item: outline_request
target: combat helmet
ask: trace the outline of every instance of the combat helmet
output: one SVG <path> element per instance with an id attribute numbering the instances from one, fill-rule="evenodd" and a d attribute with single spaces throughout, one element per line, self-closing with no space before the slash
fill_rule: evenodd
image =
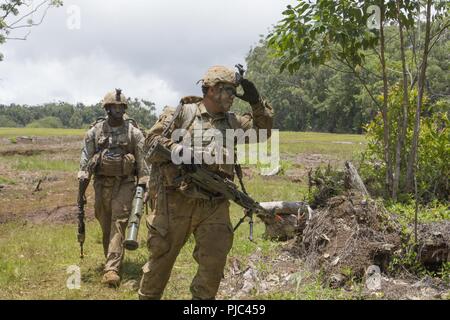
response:
<path id="1" fill-rule="evenodd" d="M 122 94 L 122 90 L 120 89 L 114 89 L 116 90 L 112 92 L 108 92 L 104 97 L 102 101 L 102 105 L 104 109 L 106 105 L 116 104 L 119 104 L 124 105 L 125 109 L 127 108 L 127 101 L 126 97 Z"/>
<path id="2" fill-rule="evenodd" d="M 215 85 L 220 82 L 227 83 L 237 86 L 239 85 L 239 79 L 238 79 L 235 71 L 224 66 L 211 66 L 207 71 L 203 77 L 196 83 L 202 82 L 202 86 L 206 87 L 210 87 Z"/>

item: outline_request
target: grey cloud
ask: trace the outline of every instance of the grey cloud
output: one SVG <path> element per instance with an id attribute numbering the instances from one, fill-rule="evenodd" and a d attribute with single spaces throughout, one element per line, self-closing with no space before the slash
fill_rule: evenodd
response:
<path id="1" fill-rule="evenodd" d="M 4 64 L 11 60 L 17 62 L 30 60 L 36 63 L 49 60 L 66 61 L 79 57 L 87 56 L 96 51 L 103 51 L 112 64 L 126 65 L 127 69 L 136 77 L 148 78 L 148 74 L 163 80 L 176 92 L 182 95 L 198 94 L 201 90 L 194 84 L 211 64 L 223 64 L 231 66 L 238 62 L 242 63 L 251 46 L 257 43 L 260 34 L 266 34 L 270 27 L 282 17 L 281 13 L 286 5 L 294 1 L 283 0 L 232 0 L 224 1 L 210 0 L 134 1 L 116 0 L 102 1 L 81 0 L 77 1 L 65 1 L 64 7 L 50 10 L 44 23 L 33 30 L 26 42 L 11 41 L 0 48 L 6 54 L 5 61 L 0 64 L 0 73 Z M 69 30 L 66 26 L 68 16 L 67 9 L 72 5 L 77 5 L 81 11 L 81 30 Z M 175 101 L 168 101 L 171 105 Z"/>

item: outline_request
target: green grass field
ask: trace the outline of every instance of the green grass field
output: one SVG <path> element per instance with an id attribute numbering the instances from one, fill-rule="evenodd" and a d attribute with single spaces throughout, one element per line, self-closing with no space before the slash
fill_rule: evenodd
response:
<path id="1" fill-rule="evenodd" d="M 15 170 L 24 171 L 64 171 L 73 172 L 78 170 L 79 166 L 79 162 L 75 159 L 66 159 L 68 160 L 56 159 L 56 160 L 46 157 L 48 156 L 36 155 L 27 157 L 15 156 L 0 157 L 3 161 L 10 163 Z"/>
<path id="2" fill-rule="evenodd" d="M 142 267 L 148 257 L 145 241 L 146 236 L 145 223 L 141 224 L 139 250 L 127 253 L 124 261 L 122 286 L 117 289 L 107 288 L 101 285 L 103 256 L 100 227 L 96 221 L 87 222 L 87 236 L 85 246 L 86 258 L 80 262 L 75 224 L 37 224 L 12 221 L 0 224 L 0 299 L 137 299 L 136 290 L 126 284 L 131 281 L 139 281 Z M 49 153 L 42 149 L 38 154 L 24 155 L 19 154 L 0 156 L 0 183 L 6 184 L 9 189 L 1 192 L 7 204 L 0 209 L 0 213 L 17 210 L 17 214 L 32 212 L 38 208 L 75 204 L 76 186 L 75 174 L 78 167 L 79 148 Z M 330 157 L 341 160 L 350 159 L 365 145 L 363 136 L 307 133 L 280 132 L 280 149 L 282 160 L 282 169 L 305 168 L 306 164 L 291 156 L 315 154 L 323 155 L 325 165 Z M 287 200 L 304 200 L 307 196 L 307 187 L 304 182 L 294 182 L 285 175 L 266 178 L 254 174 L 244 179 L 249 193 L 258 201 Z M 305 279 L 311 279 L 298 285 L 261 294 L 256 292 L 248 298 L 263 299 L 348 299 L 356 298 L 347 292 L 323 287 L 316 275 L 308 275 L 301 265 L 298 272 Z M 256 218 L 254 236 L 256 242 L 248 241 L 248 224 L 244 223 L 236 232 L 234 244 L 228 259 L 238 259 L 244 266 L 248 263 L 249 256 L 258 250 L 270 261 L 278 255 L 284 243 L 263 240 L 264 224 Z M 190 299 L 189 286 L 197 267 L 192 257 L 194 242 L 190 239 L 179 255 L 163 299 Z M 0 137 L 35 136 L 44 137 L 77 136 L 81 140 L 85 130 L 54 129 L 0 128 Z M 66 284 L 70 276 L 68 268 L 73 265 L 81 267 L 81 289 L 68 289 Z M 43 191 L 30 195 L 34 185 L 28 185 L 27 175 L 35 177 L 53 175 L 56 180 L 43 183 Z M 232 219 L 235 224 L 243 213 L 239 207 L 232 203 L 231 211 Z M 255 264 L 261 272 L 271 273 L 270 264 L 260 263 Z M 92 187 L 89 187 L 88 207 L 93 208 Z M 224 294 L 218 298 L 233 298 Z"/>
<path id="3" fill-rule="evenodd" d="M 20 136 L 37 136 L 41 137 L 60 136 L 83 136 L 87 130 L 83 129 L 65 129 L 43 128 L 0 128 L 0 138 L 4 137 L 8 138 Z"/>

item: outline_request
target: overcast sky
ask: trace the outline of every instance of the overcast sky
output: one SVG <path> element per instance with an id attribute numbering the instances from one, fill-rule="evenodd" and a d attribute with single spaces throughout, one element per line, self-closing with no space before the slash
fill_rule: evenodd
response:
<path id="1" fill-rule="evenodd" d="M 261 35 L 266 35 L 271 27 L 279 21 L 287 4 L 296 2 L 292 0 L 91 0 L 65 1 L 63 7 L 50 9 L 42 25 L 33 28 L 26 41 L 11 40 L 0 47 L 0 52 L 4 53 L 4 61 L 0 63 L 0 104 L 18 103 L 35 104 L 54 101 L 82 102 L 88 104 L 97 103 L 106 92 L 121 87 L 125 95 L 154 101 L 159 111 L 166 105 L 176 105 L 182 96 L 200 94 L 200 88 L 196 83 L 211 65 L 220 64 L 232 67 L 237 63 L 245 63 L 245 57 L 251 47 L 256 45 Z M 41 0 L 34 0 L 37 5 Z"/>

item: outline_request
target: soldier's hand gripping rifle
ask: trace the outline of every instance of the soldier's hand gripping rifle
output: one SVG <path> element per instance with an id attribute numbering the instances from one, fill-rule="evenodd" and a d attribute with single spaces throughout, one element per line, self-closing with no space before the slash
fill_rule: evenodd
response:
<path id="1" fill-rule="evenodd" d="M 137 241 L 140 222 L 143 213 L 144 201 L 145 186 L 138 185 L 136 189 L 135 195 L 132 203 L 132 207 L 130 217 L 128 223 L 126 235 L 125 239 L 123 243 L 124 247 L 128 250 L 136 250 L 139 246 L 138 241 Z"/>
<path id="2" fill-rule="evenodd" d="M 231 180 L 222 178 L 218 175 L 203 168 L 199 165 L 195 164 L 183 165 L 182 163 L 181 167 L 185 175 L 191 178 L 192 182 L 196 184 L 201 189 L 212 195 L 212 198 L 216 196 L 222 196 L 227 199 L 232 201 L 244 208 L 246 214 L 236 226 L 234 230 L 243 222 L 245 217 L 249 217 L 252 226 L 252 216 L 254 213 L 260 216 L 274 216 L 274 213 L 263 208 L 260 204 L 238 188 Z M 145 158 L 148 159 L 154 157 L 165 159 L 171 162 L 171 150 L 161 145 L 157 139 L 150 145 Z"/>
<path id="3" fill-rule="evenodd" d="M 79 179 L 79 183 L 77 203 L 78 209 L 78 227 L 77 238 L 80 245 L 80 258 L 83 259 L 84 257 L 83 247 L 85 239 L 85 214 L 84 207 L 86 203 L 86 198 L 85 194 L 90 181 L 90 176 L 86 179 Z"/>

